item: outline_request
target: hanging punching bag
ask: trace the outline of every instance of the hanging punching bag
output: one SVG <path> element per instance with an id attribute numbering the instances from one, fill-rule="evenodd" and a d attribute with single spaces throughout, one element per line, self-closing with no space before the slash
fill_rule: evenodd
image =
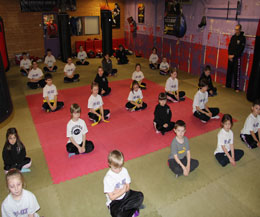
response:
<path id="1" fill-rule="evenodd" d="M 6 45 L 5 37 L 4 26 L 2 18 L 0 16 L 0 51 L 2 58 L 3 66 L 5 71 L 7 71 L 8 70 L 10 65 L 9 64 L 8 55 Z"/>
<path id="2" fill-rule="evenodd" d="M 247 99 L 250 101 L 255 101 L 256 99 L 260 99 L 260 19 L 259 21 L 256 36 L 255 42 L 254 55 L 253 63 L 251 72 L 250 76 L 249 81 L 247 92 Z"/>
<path id="3" fill-rule="evenodd" d="M 102 38 L 102 44 L 103 54 L 109 54 L 110 57 L 112 54 L 112 12 L 109 10 L 101 10 L 101 20 Z"/>

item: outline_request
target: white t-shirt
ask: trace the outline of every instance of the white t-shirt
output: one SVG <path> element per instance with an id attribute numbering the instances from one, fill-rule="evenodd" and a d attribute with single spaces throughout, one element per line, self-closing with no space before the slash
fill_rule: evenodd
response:
<path id="1" fill-rule="evenodd" d="M 258 124 L 258 129 L 260 129 L 260 115 L 257 116 Z M 260 136 L 260 135 L 259 134 L 259 136 Z"/>
<path id="2" fill-rule="evenodd" d="M 93 94 L 89 97 L 88 102 L 88 108 L 94 109 L 95 110 L 99 108 L 103 105 L 103 101 L 101 96 L 99 94 L 95 97 Z"/>
<path id="3" fill-rule="evenodd" d="M 205 105 L 208 101 L 208 94 L 207 90 L 205 93 L 203 93 L 199 90 L 195 95 L 194 97 L 193 106 L 193 114 L 196 110 L 196 106 L 197 106 L 201 109 L 204 109 L 205 107 Z"/>
<path id="4" fill-rule="evenodd" d="M 82 142 L 82 136 L 88 132 L 88 130 L 85 121 L 79 118 L 75 123 L 72 119 L 68 122 L 67 127 L 67 136 L 68 138 L 73 137 L 73 138 L 77 144 L 81 144 Z M 67 141 L 70 142 L 70 139 Z"/>
<path id="5" fill-rule="evenodd" d="M 139 87 L 138 91 L 132 90 L 134 91 L 130 91 L 128 98 L 128 101 L 135 101 L 135 102 L 140 99 L 143 99 L 143 97 L 141 89 Z"/>
<path id="6" fill-rule="evenodd" d="M 132 80 L 135 80 L 139 82 L 140 81 L 144 79 L 144 76 L 142 71 L 137 71 L 139 72 L 136 71 L 134 72 L 133 72 L 132 76 Z"/>
<path id="7" fill-rule="evenodd" d="M 32 65 L 30 60 L 28 59 L 24 60 L 23 58 L 20 62 L 20 67 L 22 68 L 23 67 L 28 70 L 28 68 L 29 70 L 31 65 Z"/>
<path id="8" fill-rule="evenodd" d="M 178 80 L 176 77 L 173 81 L 172 77 L 169 77 L 166 82 L 165 89 L 165 91 L 170 92 L 177 91 L 178 89 Z"/>
<path id="9" fill-rule="evenodd" d="M 55 57 L 52 55 L 48 56 L 48 54 L 45 58 L 45 59 L 44 63 L 48 65 L 48 67 L 52 67 L 56 61 Z"/>
<path id="10" fill-rule="evenodd" d="M 109 169 L 105 176 L 103 181 L 104 185 L 104 193 L 106 194 L 107 200 L 106 205 L 109 206 L 111 202 L 110 197 L 109 199 L 108 193 L 110 193 L 114 191 L 115 189 L 119 189 L 123 188 L 123 185 L 132 183 L 131 182 L 131 179 L 126 168 L 122 166 L 122 170 L 118 173 L 113 172 L 111 169 Z M 124 194 L 122 195 L 115 200 L 120 200 L 126 195 Z"/>
<path id="11" fill-rule="evenodd" d="M 36 198 L 34 194 L 24 189 L 22 191 L 22 196 L 20 200 L 14 200 L 11 194 L 11 193 L 6 197 L 2 204 L 1 210 L 2 214 L 2 217 L 28 217 L 29 214 L 34 214 L 34 217 L 38 217 L 40 216 L 36 213 L 40 208 L 40 207 Z"/>
<path id="12" fill-rule="evenodd" d="M 77 58 L 81 60 L 84 60 L 87 56 L 86 52 L 84 51 L 79 51 L 77 55 Z"/>
<path id="13" fill-rule="evenodd" d="M 225 147 L 229 153 L 230 149 L 231 151 L 230 146 L 232 143 L 233 145 L 233 134 L 232 130 L 229 130 L 228 132 L 223 128 L 219 131 L 218 136 L 218 140 L 217 147 L 214 153 L 214 155 L 218 153 L 224 153 L 223 148 L 222 150 L 222 146 L 226 146 Z"/>
<path id="14" fill-rule="evenodd" d="M 71 65 L 67 64 L 65 65 L 64 70 L 64 71 L 68 77 L 69 76 L 72 75 L 76 68 L 74 64 L 74 63 L 69 64 Z"/>
<path id="15" fill-rule="evenodd" d="M 47 83 L 43 89 L 43 98 L 48 97 L 49 100 L 54 100 L 55 95 L 58 95 L 57 90 L 55 85 L 53 83 L 50 87 Z"/>
<path id="16" fill-rule="evenodd" d="M 31 69 L 29 72 L 28 77 L 30 79 L 38 79 L 42 77 L 43 75 L 43 73 L 41 69 L 39 68 L 35 69 Z"/>
<path id="17" fill-rule="evenodd" d="M 153 63 L 153 64 L 158 62 L 159 59 L 157 54 L 154 54 L 152 53 L 149 58 L 149 62 Z"/>
<path id="18" fill-rule="evenodd" d="M 242 130 L 241 129 L 241 134 L 245 134 L 250 135 L 250 131 L 254 131 L 255 134 L 258 131 L 260 123 L 259 122 L 257 117 L 256 117 L 251 113 L 247 118 L 244 124 L 244 126 Z"/>
<path id="19" fill-rule="evenodd" d="M 165 62 L 161 62 L 160 65 L 159 69 L 160 68 L 162 70 L 170 69 L 169 68 L 169 64 L 167 62 L 163 63 Z"/>

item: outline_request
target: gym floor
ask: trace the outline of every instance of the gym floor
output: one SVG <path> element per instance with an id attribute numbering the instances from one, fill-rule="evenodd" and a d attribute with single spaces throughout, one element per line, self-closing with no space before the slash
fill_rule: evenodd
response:
<path id="1" fill-rule="evenodd" d="M 196 170 L 187 177 L 176 178 L 166 164 L 170 150 L 170 145 L 166 148 L 126 162 L 125 165 L 132 179 L 131 189 L 143 191 L 145 198 L 144 202 L 145 207 L 140 216 L 153 217 L 167 217 L 176 216 L 189 217 L 218 216 L 255 217 L 260 216 L 260 173 L 260 149 L 250 150 L 241 142 L 239 135 L 246 118 L 251 111 L 251 103 L 246 100 L 245 92 L 236 93 L 231 89 L 223 88 L 221 84 L 214 84 L 218 89 L 218 96 L 209 99 L 209 105 L 219 107 L 222 113 L 230 113 L 237 121 L 233 127 L 235 148 L 243 149 L 245 153 L 244 157 L 237 163 L 236 167 L 229 165 L 223 168 L 216 162 L 213 153 L 216 147 L 218 129 L 190 139 L 191 153 L 192 157 L 199 160 L 200 164 Z M 27 95 L 41 93 L 43 89 L 31 90 L 26 86 L 27 78 L 20 75 L 19 66 L 12 66 L 10 70 L 6 73 L 14 107 L 14 111 L 11 117 L 4 122 L 0 124 L 0 146 L 1 152 L 5 141 L 6 130 L 10 127 L 16 127 L 21 138 L 26 147 L 27 155 L 32 158 L 32 172 L 25 174 L 26 188 L 35 194 L 41 208 L 39 214 L 46 217 L 56 217 L 60 216 L 67 217 L 75 216 L 100 217 L 111 216 L 105 204 L 106 199 L 103 190 L 103 179 L 108 169 L 102 170 L 58 184 L 53 184 L 30 112 L 26 99 Z M 53 81 L 58 90 L 91 84 L 96 74 L 97 68 L 101 63 L 101 59 L 89 59 L 90 66 L 78 66 L 76 71 L 80 73 L 80 82 L 69 84 L 63 84 L 63 74 L 64 63 L 58 61 L 58 72 L 53 73 Z M 137 62 L 141 63 L 145 78 L 164 86 L 167 77 L 159 75 L 158 71 L 150 70 L 146 59 L 129 56 L 130 61 L 128 65 L 118 66 L 113 58 L 113 66 L 119 70 L 117 77 L 109 77 L 109 81 L 121 80 L 130 78 Z M 194 76 L 184 72 L 179 72 L 180 89 L 186 91 L 186 96 L 192 99 L 197 90 L 198 76 Z M 1 159 L 0 164 L 1 171 L 0 176 L 0 201 L 4 200 L 8 193 L 5 184 L 5 178 L 3 170 L 3 162 Z M 43 62 L 38 66 L 43 69 Z M 171 133 L 173 139 L 175 134 Z"/>

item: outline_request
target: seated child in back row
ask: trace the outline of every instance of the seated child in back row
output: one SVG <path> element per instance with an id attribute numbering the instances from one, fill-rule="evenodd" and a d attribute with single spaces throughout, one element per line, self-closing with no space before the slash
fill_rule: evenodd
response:
<path id="1" fill-rule="evenodd" d="M 41 69 L 37 67 L 39 66 L 38 65 L 36 61 L 33 61 L 33 67 L 30 71 L 28 75 L 29 81 L 30 82 L 27 82 L 28 87 L 32 89 L 37 89 L 39 87 L 43 88 L 46 84 L 44 79 L 43 78 L 43 73 Z"/>
<path id="2" fill-rule="evenodd" d="M 52 54 L 51 49 L 47 49 L 47 55 L 46 55 L 44 63 L 45 63 L 44 71 L 47 72 L 55 72 L 57 71 L 56 60 L 55 58 Z"/>
<path id="3" fill-rule="evenodd" d="M 214 87 L 212 81 L 210 73 L 211 73 L 211 68 L 208 64 L 204 69 L 204 70 L 200 77 L 199 81 L 203 79 L 206 79 L 208 83 L 208 89 L 207 91 L 209 96 L 213 96 L 217 95 L 217 88 Z"/>
<path id="4" fill-rule="evenodd" d="M 67 83 L 74 82 L 78 82 L 79 80 L 79 76 L 80 78 L 79 74 L 75 74 L 75 70 L 76 68 L 74 64 L 73 62 L 72 64 L 72 59 L 70 58 L 68 58 L 67 62 L 69 62 L 65 65 L 64 70 L 65 75 L 64 80 L 64 82 Z"/>
<path id="5" fill-rule="evenodd" d="M 138 63 L 137 62 L 135 69 L 135 70 L 132 75 L 132 80 L 134 80 L 138 82 L 141 89 L 146 89 L 146 83 L 144 83 L 142 82 L 144 78 L 144 75 L 142 71 L 141 70 L 141 65 Z"/>
<path id="6" fill-rule="evenodd" d="M 145 109 L 147 106 L 148 105 L 144 102 L 143 101 L 143 97 L 142 92 L 139 86 L 139 84 L 138 82 L 134 80 L 131 85 L 132 87 L 128 97 L 128 102 L 126 104 L 126 109 L 130 111 L 136 111 Z"/>
<path id="7" fill-rule="evenodd" d="M 77 60 L 76 64 L 79 65 L 89 65 L 89 62 L 86 60 L 87 56 L 86 52 L 84 50 L 82 45 L 80 45 L 79 49 L 80 49 L 77 55 L 78 62 Z"/>
<path id="8" fill-rule="evenodd" d="M 260 147 L 259 132 L 260 134 L 260 101 L 259 99 L 254 101 L 252 108 L 251 107 L 252 112 L 247 118 L 244 124 L 244 126 L 242 130 L 241 131 L 240 137 L 241 139 L 248 147 L 249 148 L 253 149 L 254 148 Z"/>
<path id="9" fill-rule="evenodd" d="M 177 69 L 175 68 L 172 70 L 170 70 L 170 76 L 167 80 L 166 82 L 165 89 L 167 95 L 167 99 L 172 102 L 177 102 L 184 101 L 185 99 L 185 92 L 183 91 L 179 91 L 178 88 L 179 85 L 178 84 L 177 73 Z"/>
<path id="10" fill-rule="evenodd" d="M 70 108 L 71 118 L 67 125 L 67 137 L 69 138 L 66 147 L 68 153 L 77 154 L 82 154 L 92 152 L 94 149 L 94 145 L 92 141 L 86 140 L 86 134 L 88 131 L 85 121 L 82 119 L 80 119 L 81 107 L 77 104 L 72 104 Z"/>
<path id="11" fill-rule="evenodd" d="M 28 75 L 32 65 L 30 60 L 27 55 L 27 53 L 22 53 L 22 57 L 24 58 L 20 61 L 20 71 L 22 74 L 22 75 L 26 76 Z"/>
<path id="12" fill-rule="evenodd" d="M 126 168 L 123 167 L 124 163 L 124 158 L 123 154 L 118 150 L 114 150 L 108 154 L 108 163 L 110 168 L 106 174 L 103 181 L 104 185 L 104 192 L 106 196 L 107 200 L 106 205 L 109 209 L 112 217 L 135 217 L 139 216 L 139 210 L 142 206 L 143 201 L 144 197 L 143 193 L 131 190 L 130 187 L 131 179 Z"/>
<path id="13" fill-rule="evenodd" d="M 184 135 L 186 131 L 186 125 L 184 121 L 180 120 L 177 120 L 175 124 L 174 129 L 176 136 L 173 140 L 171 144 L 171 153 L 168 160 L 169 166 L 171 170 L 175 173 L 177 177 L 183 174 L 184 176 L 188 176 L 190 172 L 191 172 L 197 168 L 199 164 L 198 160 L 195 160 L 191 158 L 190 150 L 189 145 L 188 138 Z"/>
<path id="14" fill-rule="evenodd" d="M 170 107 L 167 104 L 167 97 L 166 93 L 160 93 L 158 99 L 159 97 L 159 103 L 156 107 L 154 113 L 154 125 L 157 133 L 160 133 L 161 131 L 162 135 L 166 134 L 164 133 L 170 131 L 174 128 L 174 122 L 171 122 L 172 114 Z"/>
<path id="15" fill-rule="evenodd" d="M 152 53 L 149 58 L 149 64 L 150 68 L 154 70 L 154 69 L 158 69 L 159 66 L 158 61 L 159 59 L 157 53 L 157 49 L 155 47 L 152 49 Z"/>
<path id="16" fill-rule="evenodd" d="M 219 115 L 218 117 L 219 112 L 219 108 L 210 108 L 207 106 L 208 98 L 208 94 L 207 90 L 208 86 L 207 80 L 203 79 L 199 81 L 199 88 L 200 88 L 197 92 L 194 97 L 193 104 L 193 115 L 201 120 L 202 123 L 206 123 L 207 122 L 211 119 L 219 119 Z"/>
<path id="17" fill-rule="evenodd" d="M 126 52 L 123 46 L 121 45 L 119 45 L 119 50 L 116 51 L 116 58 L 118 61 L 118 63 L 119 65 L 123 64 L 127 64 L 129 61 L 126 55 Z"/>
<path id="18" fill-rule="evenodd" d="M 98 68 L 98 72 L 94 81 L 95 82 L 98 84 L 99 88 L 98 94 L 104 96 L 106 96 L 110 94 L 111 90 L 111 89 L 108 85 L 108 80 L 104 73 L 104 71 L 102 67 L 100 65 Z"/>
<path id="19" fill-rule="evenodd" d="M 102 61 L 102 65 L 104 72 L 105 76 L 111 76 L 109 75 L 113 76 L 116 75 L 117 71 L 117 69 L 113 69 L 112 65 L 112 61 L 109 56 L 109 54 L 105 54 L 103 59 Z"/>
<path id="20" fill-rule="evenodd" d="M 224 114 L 221 121 L 222 129 L 219 131 L 218 136 L 218 142 L 217 147 L 214 153 L 215 156 L 218 162 L 224 167 L 228 164 L 231 163 L 234 167 L 236 164 L 235 162 L 240 160 L 243 156 L 244 155 L 244 151 L 239 149 L 234 149 L 234 146 L 233 133 L 231 129 L 233 125 L 233 123 L 232 116 L 228 114 Z"/>
<path id="21" fill-rule="evenodd" d="M 160 70 L 160 74 L 163 75 L 167 75 L 169 72 L 170 67 L 167 61 L 166 57 L 163 57 L 162 61 L 159 68 Z"/>
<path id="22" fill-rule="evenodd" d="M 54 112 L 64 107 L 64 103 L 60 101 L 57 101 L 57 97 L 58 93 L 56 87 L 52 82 L 52 76 L 50 73 L 46 73 L 48 74 L 45 74 L 45 80 L 46 84 L 44 88 L 43 89 L 43 99 L 44 97 L 42 108 L 47 112 Z"/>
<path id="23" fill-rule="evenodd" d="M 109 118 L 110 116 L 110 112 L 108 109 L 104 109 L 103 106 L 104 104 L 102 98 L 98 93 L 99 87 L 97 83 L 93 82 L 91 85 L 91 91 L 92 93 L 88 100 L 88 106 L 89 110 L 90 110 L 88 114 L 89 118 L 95 122 L 103 121 Z"/>

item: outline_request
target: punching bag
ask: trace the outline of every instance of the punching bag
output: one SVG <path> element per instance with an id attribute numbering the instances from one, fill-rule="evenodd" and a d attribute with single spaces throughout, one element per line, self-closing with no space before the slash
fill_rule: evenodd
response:
<path id="1" fill-rule="evenodd" d="M 112 54 L 112 12 L 109 10 L 101 10 L 101 20 L 102 38 L 102 44 L 103 54 L 109 54 L 110 57 Z"/>
<path id="2" fill-rule="evenodd" d="M 256 100 L 256 99 L 260 99 L 260 19 L 259 21 L 256 35 L 254 51 L 254 56 L 252 68 L 250 76 L 249 81 L 247 92 L 247 99 L 252 102 Z"/>
<path id="3" fill-rule="evenodd" d="M 8 55 L 6 45 L 5 37 L 4 26 L 2 18 L 0 16 L 0 51 L 2 58 L 3 66 L 5 71 L 7 71 L 8 70 L 10 65 L 9 64 Z"/>
<path id="4" fill-rule="evenodd" d="M 66 13 L 61 13 L 59 14 L 58 15 L 58 23 L 59 35 L 60 47 L 61 59 L 63 62 L 67 62 L 67 59 L 72 56 L 71 45 L 70 30 L 69 19 L 69 15 Z"/>

